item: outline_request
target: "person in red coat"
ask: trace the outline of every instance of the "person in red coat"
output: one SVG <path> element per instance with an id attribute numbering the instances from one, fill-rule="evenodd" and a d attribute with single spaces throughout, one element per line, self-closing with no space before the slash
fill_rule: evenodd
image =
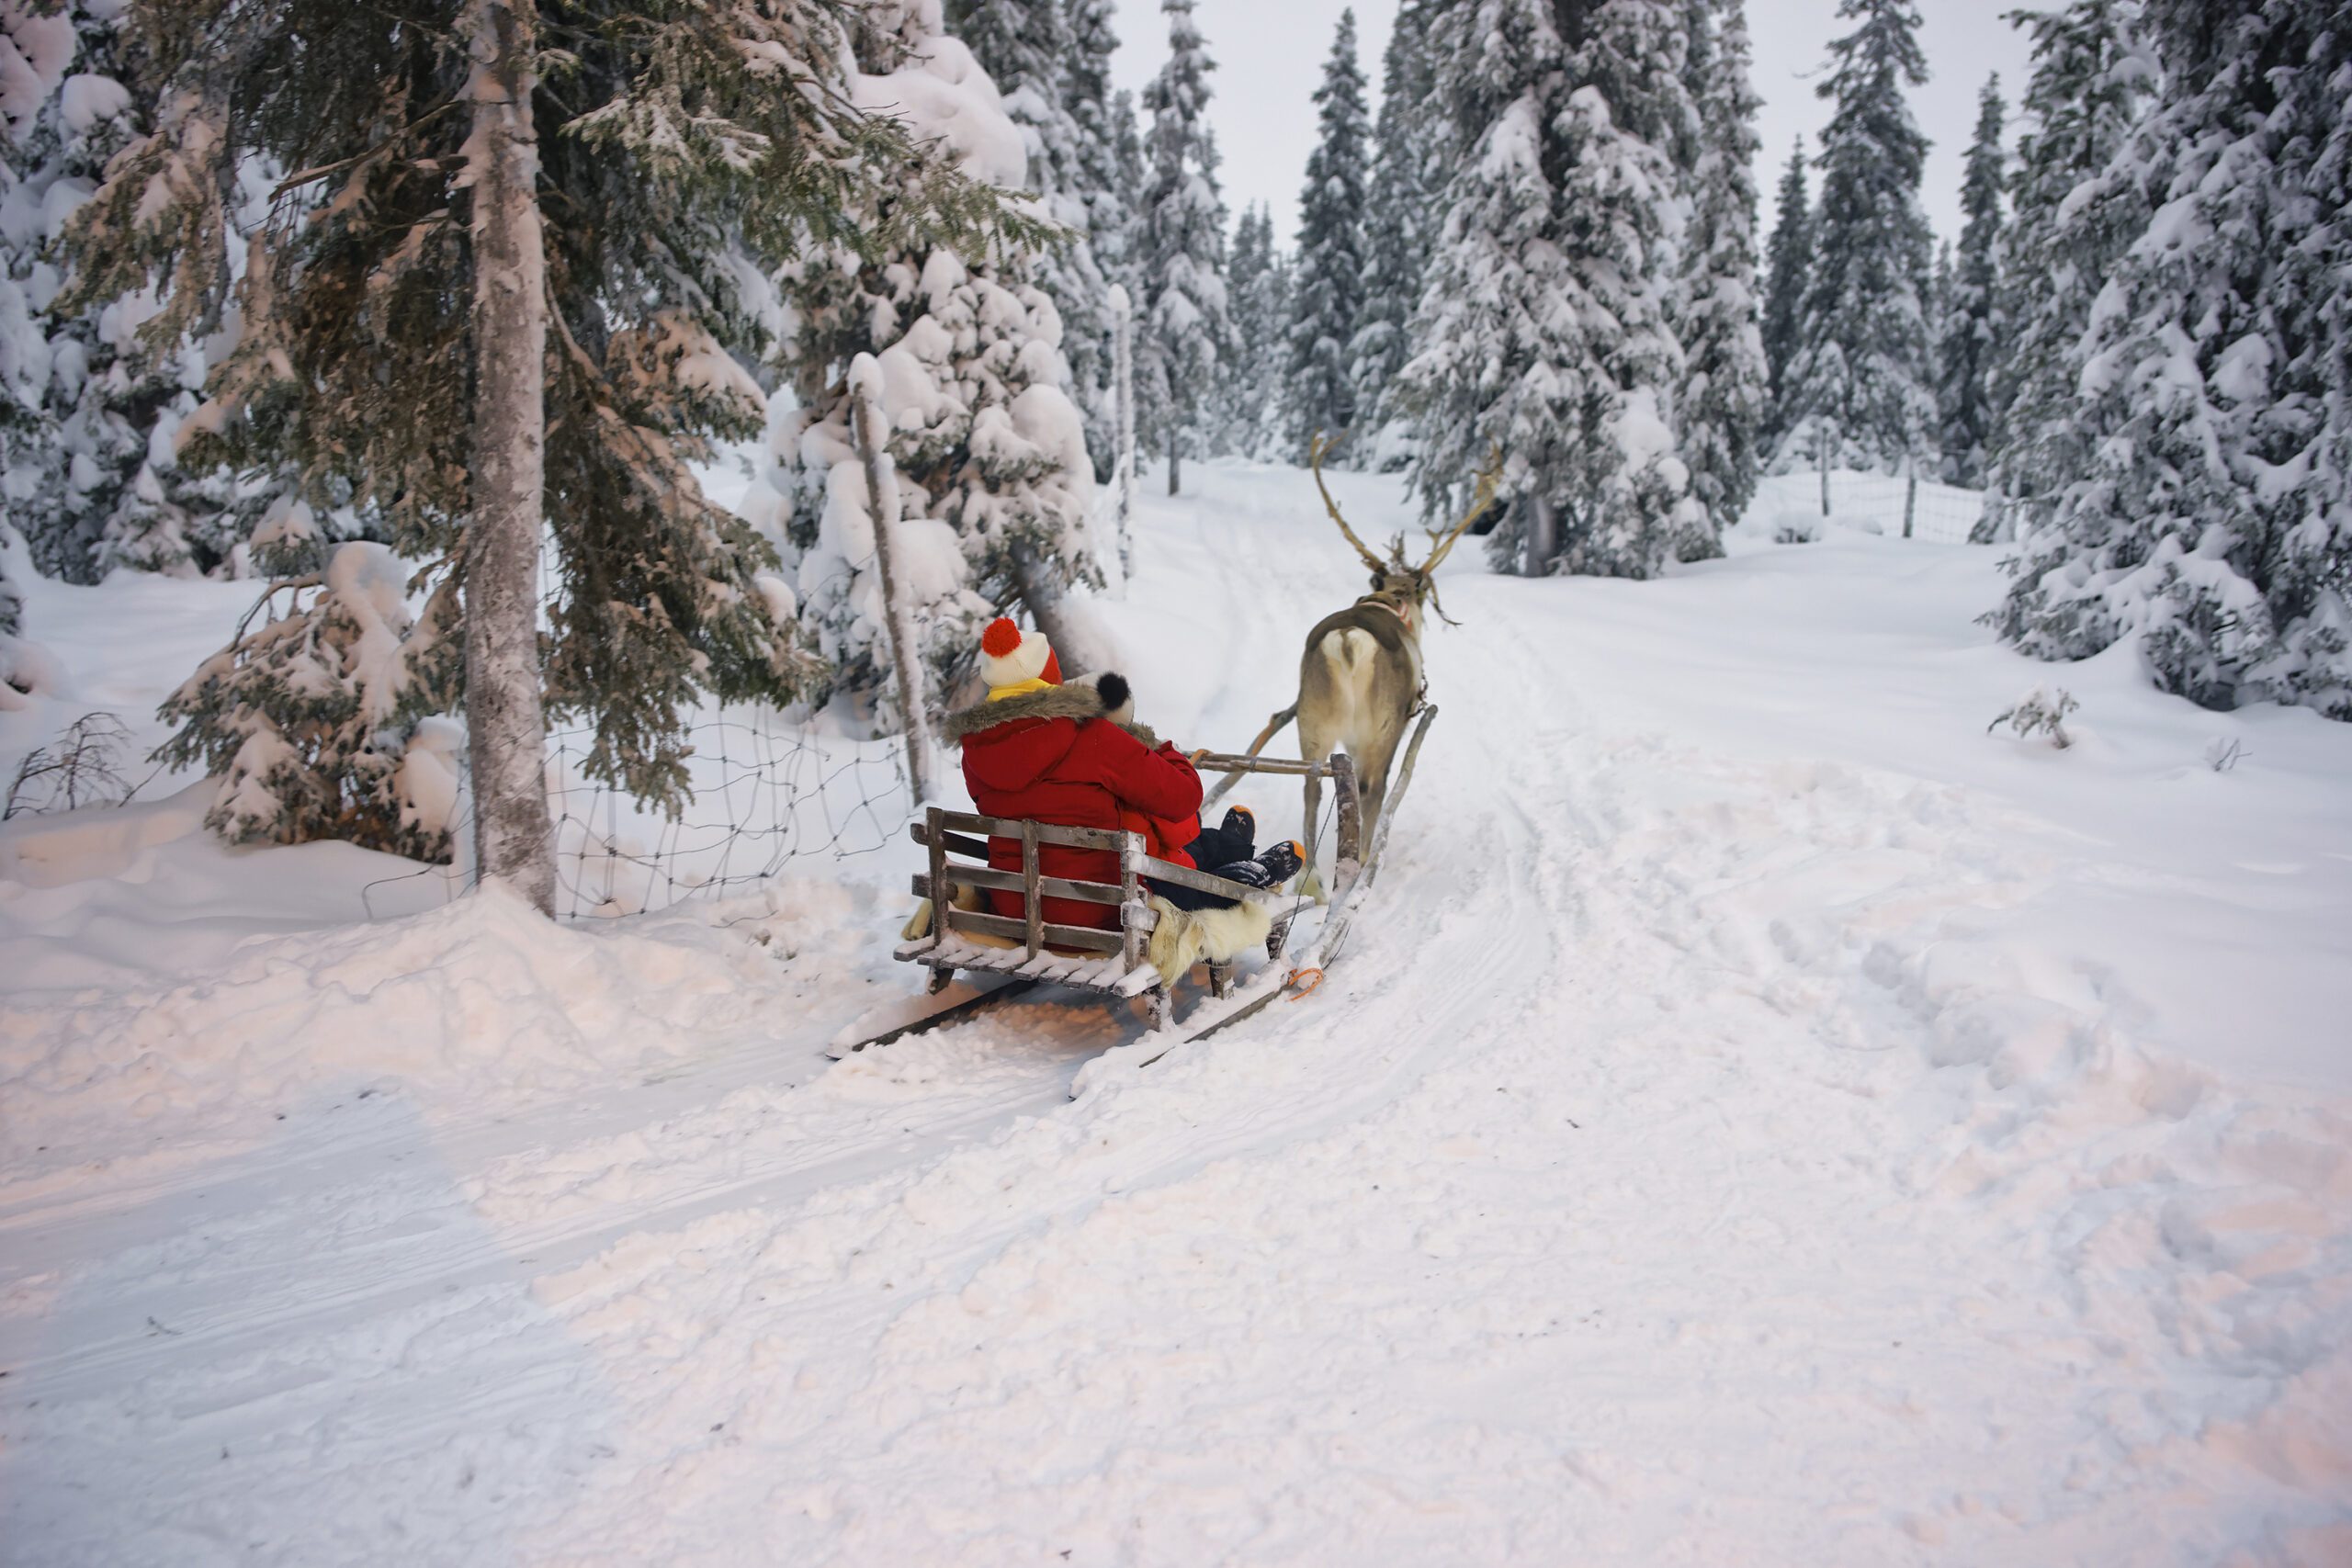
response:
<path id="1" fill-rule="evenodd" d="M 1065 684 L 1048 640 L 1001 617 L 986 628 L 980 671 L 989 690 L 984 701 L 950 716 L 945 736 L 960 743 L 965 778 L 976 807 L 982 815 L 1064 826 L 1141 831 L 1152 854 L 1175 864 L 1194 866 L 1193 846 L 1215 852 L 1220 875 L 1232 845 L 1199 829 L 1202 781 L 1187 756 L 1142 728 L 1113 719 L 1126 705 L 1125 682 L 1115 675 Z M 1122 871 L 1115 852 L 1047 844 L 1039 849 L 1040 871 L 1047 876 L 1117 884 Z M 1045 920 L 1062 924 L 1115 930 L 1118 911 L 1112 906 L 1049 897 L 1041 902 Z M 1017 873 L 1021 866 L 1021 841 L 1000 836 L 990 838 L 990 866 Z M 1019 892 L 990 890 L 994 911 L 1013 919 L 1023 914 Z M 1234 860 L 1250 853 L 1246 838 Z"/>

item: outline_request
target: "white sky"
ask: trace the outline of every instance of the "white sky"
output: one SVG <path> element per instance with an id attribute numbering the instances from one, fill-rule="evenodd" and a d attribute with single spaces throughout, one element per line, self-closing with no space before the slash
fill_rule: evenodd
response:
<path id="1" fill-rule="evenodd" d="M 1294 241 L 1297 191 L 1316 134 L 1314 92 L 1345 0 L 1198 0 L 1195 17 L 1218 68 L 1212 77 L 1212 115 L 1224 161 L 1221 172 L 1227 203 L 1237 214 L 1248 202 L 1270 202 L 1280 244 Z M 1978 94 L 1988 72 L 1999 70 L 2014 141 L 2015 104 L 2029 65 L 2026 39 L 2000 19 L 2002 13 L 2030 0 L 1918 0 L 1930 81 L 1913 94 L 1914 111 L 1931 141 L 1922 198 L 1939 238 L 1959 236 L 1962 157 L 1973 133 Z M 1764 232 L 1770 231 L 1774 189 L 1794 133 L 1804 132 L 1809 152 L 1829 109 L 1812 91 L 1829 39 L 1850 27 L 1837 18 L 1837 0 L 1747 0 L 1757 87 L 1763 100 L 1758 181 Z M 1114 60 L 1115 84 L 1139 92 L 1167 57 L 1166 25 L 1156 0 L 1118 0 L 1121 48 Z M 1381 61 L 1396 10 L 1395 0 L 1358 0 L 1361 62 L 1377 110 Z"/>

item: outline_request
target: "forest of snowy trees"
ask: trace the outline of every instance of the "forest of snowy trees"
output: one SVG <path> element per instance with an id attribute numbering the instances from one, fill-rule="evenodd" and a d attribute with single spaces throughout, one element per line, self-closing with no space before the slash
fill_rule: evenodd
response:
<path id="1" fill-rule="evenodd" d="M 968 671 L 978 626 L 1010 610 L 1084 648 L 1066 601 L 1105 582 L 1121 414 L 1115 299 L 1132 300 L 1133 427 L 1174 494 L 1197 458 L 1298 462 L 1319 433 L 1343 466 L 1399 473 L 1432 516 L 1454 512 L 1489 451 L 1503 466 L 1487 556 L 1497 570 L 1645 578 L 1719 553 L 1764 473 L 1858 468 L 1984 489 L 1983 542 L 2007 552 L 2008 591 L 1987 621 L 2027 654 L 2072 660 L 2135 637 L 2157 684 L 2208 706 L 2281 700 L 2352 719 L 2352 35 L 2327 0 L 2073 0 L 2018 14 L 2033 59 L 2014 104 L 1988 81 L 1964 171 L 1964 226 L 1942 263 L 1921 201 L 1927 144 L 1906 99 L 1927 76 L 1915 0 L 1845 0 L 1815 86 L 1829 113 L 1817 147 L 1791 151 L 1764 230 L 1744 0 L 1401 0 L 1372 102 L 1352 13 L 1295 75 L 1317 118 L 1293 235 L 1226 202 L 1213 124 L 1217 52 L 1188 0 L 1160 0 L 1168 58 L 1139 98 L 1113 89 L 1111 0 L 0 0 L 0 704 L 44 677 L 14 576 L 89 582 L 116 570 L 261 579 L 256 613 L 170 700 L 171 756 L 227 776 L 213 825 L 236 840 L 347 836 L 433 857 L 449 846 L 409 797 L 433 717 L 466 713 L 477 794 L 529 797 L 548 714 L 593 728 L 592 773 L 657 804 L 684 789 L 682 712 L 704 697 L 850 705 L 887 728 L 890 675 L 875 520 L 887 516 L 909 626 L 940 704 Z M 694 471 L 718 441 L 763 437 L 770 482 L 740 517 L 705 497 Z M 888 449 L 865 462 L 849 367 L 875 363 Z M 545 834 L 526 806 L 490 838 Z"/>

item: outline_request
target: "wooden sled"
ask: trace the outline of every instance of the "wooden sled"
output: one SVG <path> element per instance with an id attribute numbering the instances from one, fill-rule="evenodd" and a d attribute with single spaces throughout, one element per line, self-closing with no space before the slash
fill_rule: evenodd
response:
<path id="1" fill-rule="evenodd" d="M 944 992 L 961 970 L 1093 991 L 1114 998 L 1145 998 L 1156 1031 L 1172 1022 L 1174 998 L 1146 953 L 1158 918 L 1149 906 L 1147 878 L 1270 908 L 1274 917 L 1267 945 L 1270 964 L 1281 963 L 1289 934 L 1295 896 L 1242 885 L 1148 855 L 1141 834 L 995 818 L 932 807 L 910 831 L 929 855 L 929 870 L 913 877 L 912 892 L 933 902 L 931 931 L 897 946 L 895 957 L 930 968 L 932 992 Z M 1324 763 L 1212 753 L 1198 760 L 1201 772 L 1327 777 L 1336 786 L 1338 858 L 1350 875 L 1361 862 L 1359 799 L 1351 761 L 1341 754 Z M 1121 861 L 1117 883 L 1057 878 L 1041 874 L 1038 851 L 1047 844 L 1114 852 Z M 1119 911 L 1116 930 L 1073 926 L 1045 920 L 1042 902 L 1048 897 L 1109 906 Z M 956 908 L 956 890 L 1019 892 L 1023 914 L 1016 917 Z M 1018 872 L 989 866 L 988 837 L 1019 840 L 1023 865 Z M 1207 964 L 1212 997 L 1226 998 L 1234 991 L 1235 965 L 1230 959 Z"/>

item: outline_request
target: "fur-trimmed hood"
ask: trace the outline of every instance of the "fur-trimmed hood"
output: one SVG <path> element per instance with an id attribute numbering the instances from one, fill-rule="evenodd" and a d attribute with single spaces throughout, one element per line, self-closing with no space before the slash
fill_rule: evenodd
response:
<path id="1" fill-rule="evenodd" d="M 1142 833 L 1151 852 L 1183 865 L 1184 848 L 1197 837 L 1202 787 L 1194 766 L 1140 727 L 1124 724 L 1129 694 L 1124 679 L 1106 673 L 979 704 L 953 715 L 944 730 L 960 748 L 963 776 L 976 807 L 984 817 Z M 1039 848 L 1037 863 L 1045 876 L 1116 882 L 1120 857 L 1113 851 L 1046 843 Z M 1045 908 L 1047 921 L 1116 929 L 1115 908 L 1050 897 Z M 999 870 L 1021 870 L 1023 848 L 1018 839 L 991 835 L 990 865 Z M 1020 914 L 1021 895 L 998 888 L 989 894 L 998 915 Z"/>
<path id="2" fill-rule="evenodd" d="M 1133 721 L 1130 687 L 1125 679 L 1114 671 L 1075 679 L 1060 685 L 997 701 L 985 700 L 948 716 L 943 727 L 943 736 L 950 744 L 1005 724 L 1026 720 L 1071 719 L 1080 723 L 1096 718 L 1109 718 L 1148 749 L 1157 749 L 1160 741 L 1149 728 Z"/>

